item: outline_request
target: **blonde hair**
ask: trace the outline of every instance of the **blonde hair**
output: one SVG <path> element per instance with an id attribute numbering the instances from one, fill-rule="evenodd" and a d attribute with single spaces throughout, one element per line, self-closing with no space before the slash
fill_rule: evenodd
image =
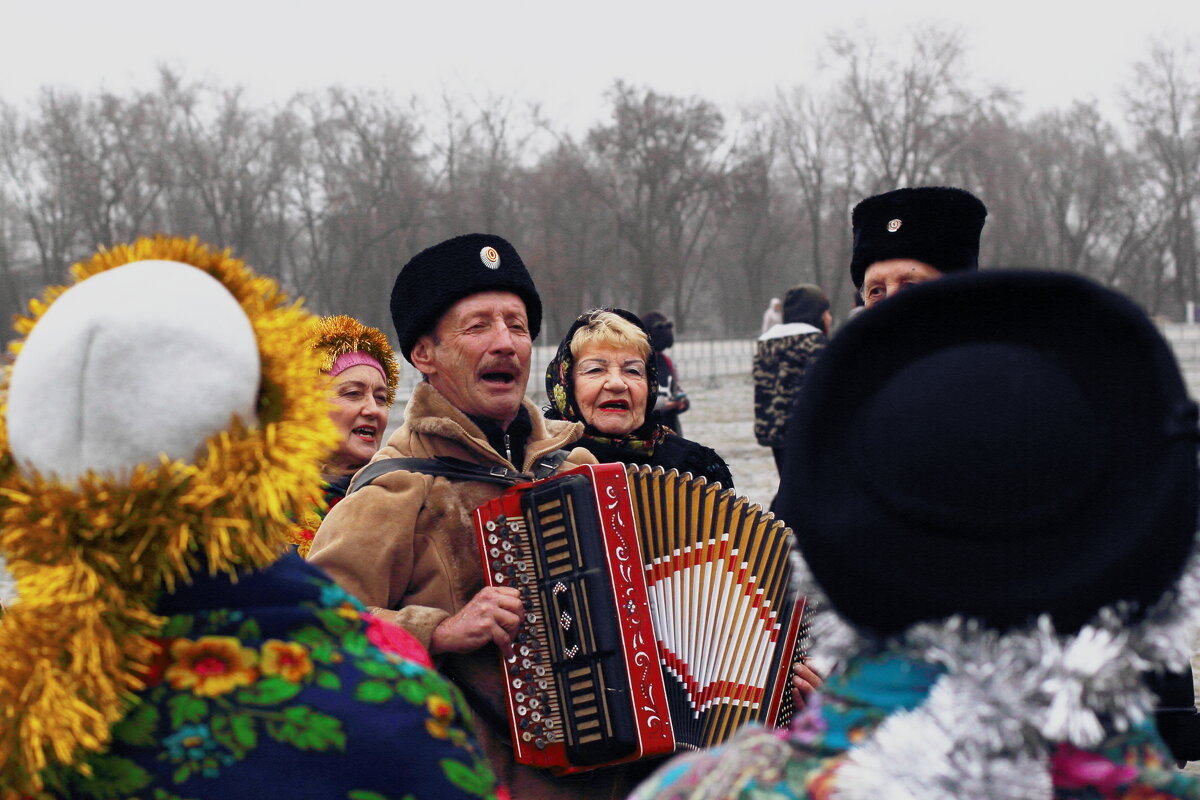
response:
<path id="1" fill-rule="evenodd" d="M 593 312 L 585 323 L 579 327 L 573 335 L 570 344 L 570 351 L 573 359 L 578 359 L 588 346 L 597 345 L 632 349 L 644 360 L 650 360 L 651 348 L 646 332 L 635 324 L 615 313 L 603 310 Z"/>

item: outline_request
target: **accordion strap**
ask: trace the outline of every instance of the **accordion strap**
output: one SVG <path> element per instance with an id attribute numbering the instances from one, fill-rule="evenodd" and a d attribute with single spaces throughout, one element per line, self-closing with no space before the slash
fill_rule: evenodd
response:
<path id="1" fill-rule="evenodd" d="M 370 484 L 384 474 L 400 470 L 439 476 L 454 480 L 473 480 L 509 486 L 547 477 L 567 458 L 568 450 L 561 449 L 549 454 L 535 463 L 531 473 L 524 473 L 498 465 L 489 467 L 447 456 L 432 458 L 388 458 L 370 463 L 356 474 L 346 494 L 352 493 Z"/>

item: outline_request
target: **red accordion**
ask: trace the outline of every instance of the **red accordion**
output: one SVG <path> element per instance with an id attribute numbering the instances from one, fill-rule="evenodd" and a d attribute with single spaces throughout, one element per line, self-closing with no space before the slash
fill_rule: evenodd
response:
<path id="1" fill-rule="evenodd" d="M 801 625 L 805 604 L 792 582 L 793 536 L 783 523 L 731 491 L 692 476 L 647 467 L 605 464 L 578 468 L 549 479 L 518 485 L 474 512 L 488 585 L 518 587 L 526 604 L 526 619 L 514 645 L 515 657 L 504 660 L 513 742 L 518 763 L 568 772 L 718 744 L 747 722 L 782 726 L 791 718 L 790 665 L 801 656 Z"/>

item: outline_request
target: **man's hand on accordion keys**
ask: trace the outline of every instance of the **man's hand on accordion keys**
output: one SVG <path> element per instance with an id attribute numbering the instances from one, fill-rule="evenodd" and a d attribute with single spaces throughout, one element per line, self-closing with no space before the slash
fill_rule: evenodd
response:
<path id="1" fill-rule="evenodd" d="M 495 643 L 507 659 L 513 655 L 512 642 L 517 633 L 524 615 L 524 608 L 519 591 L 511 587 L 486 587 L 479 592 L 459 611 L 439 624 L 432 633 L 430 651 L 434 654 L 449 652 L 464 653 L 476 650 L 490 643 Z"/>

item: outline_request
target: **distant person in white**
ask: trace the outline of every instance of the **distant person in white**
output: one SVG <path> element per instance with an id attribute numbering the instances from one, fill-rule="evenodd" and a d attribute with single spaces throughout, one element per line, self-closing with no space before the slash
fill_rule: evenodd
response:
<path id="1" fill-rule="evenodd" d="M 763 315 L 760 335 L 765 334 L 773 327 L 783 322 L 783 304 L 781 299 L 777 297 L 773 297 Z"/>

